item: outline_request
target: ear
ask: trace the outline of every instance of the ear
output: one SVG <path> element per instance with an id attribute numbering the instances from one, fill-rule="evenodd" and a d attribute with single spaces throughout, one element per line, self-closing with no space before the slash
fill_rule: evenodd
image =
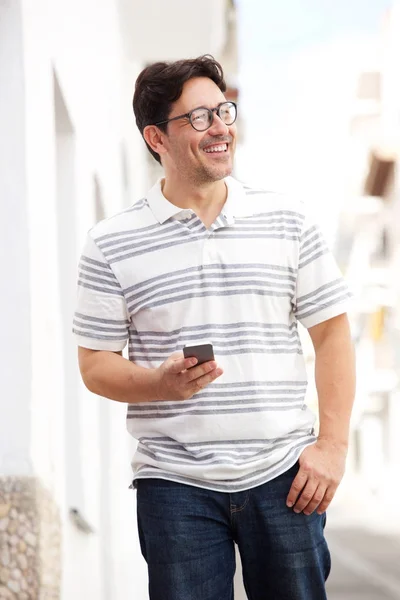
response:
<path id="1" fill-rule="evenodd" d="M 152 150 L 159 154 L 161 156 L 167 152 L 165 145 L 165 138 L 168 136 L 163 132 L 155 125 L 149 125 L 144 128 L 143 132 L 143 136 L 145 140 Z"/>

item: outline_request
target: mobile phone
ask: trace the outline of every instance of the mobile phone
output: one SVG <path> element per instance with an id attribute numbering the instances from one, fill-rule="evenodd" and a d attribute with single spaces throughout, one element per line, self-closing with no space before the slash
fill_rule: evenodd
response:
<path id="1" fill-rule="evenodd" d="M 213 347 L 211 343 L 205 343 L 203 344 L 194 345 L 188 346 L 184 346 L 183 351 L 184 357 L 187 358 L 195 357 L 198 361 L 195 367 L 206 362 L 214 360 L 214 356 Z"/>

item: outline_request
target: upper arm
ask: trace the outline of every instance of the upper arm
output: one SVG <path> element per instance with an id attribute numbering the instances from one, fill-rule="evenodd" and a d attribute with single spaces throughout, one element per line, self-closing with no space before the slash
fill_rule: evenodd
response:
<path id="1" fill-rule="evenodd" d="M 318 349 L 325 340 L 332 335 L 338 336 L 344 340 L 351 338 L 349 320 L 347 314 L 344 313 L 310 327 L 308 330 L 310 336 L 315 350 L 317 351 Z"/>
<path id="2" fill-rule="evenodd" d="M 95 350 L 79 346 L 78 345 L 78 357 L 79 367 L 82 377 L 84 378 L 95 363 L 98 356 L 105 352 L 101 350 Z M 112 353 L 122 356 L 122 351 L 116 351 Z"/>

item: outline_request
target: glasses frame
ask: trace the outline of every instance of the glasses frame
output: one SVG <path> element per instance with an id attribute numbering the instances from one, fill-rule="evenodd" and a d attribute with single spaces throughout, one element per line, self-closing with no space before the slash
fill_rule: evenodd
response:
<path id="1" fill-rule="evenodd" d="M 152 124 L 155 126 L 168 123 L 172 121 L 178 120 L 183 118 L 187 118 L 192 128 L 199 132 L 205 131 L 211 127 L 213 123 L 214 119 L 214 113 L 224 122 L 221 118 L 220 112 L 222 107 L 228 104 L 234 106 L 236 114 L 234 120 L 228 125 L 228 127 L 234 124 L 237 118 L 237 104 L 232 101 L 224 101 L 214 108 L 210 109 L 206 107 L 202 106 L 194 108 L 190 112 L 162 121 Z M 193 113 L 199 109 L 203 109 L 207 111 L 211 114 L 210 124 L 204 129 L 198 130 L 193 124 L 191 117 Z"/>

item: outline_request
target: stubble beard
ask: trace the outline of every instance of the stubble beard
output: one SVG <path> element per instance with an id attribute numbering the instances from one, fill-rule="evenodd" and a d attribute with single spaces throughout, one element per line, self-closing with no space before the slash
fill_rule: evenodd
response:
<path id="1" fill-rule="evenodd" d="M 186 170 L 185 176 L 186 174 L 190 180 L 197 185 L 203 185 L 213 183 L 221 180 L 228 176 L 232 173 L 232 166 L 230 162 L 228 164 L 213 168 L 203 164 L 199 164 L 196 168 L 188 168 L 181 171 L 183 174 Z"/>

